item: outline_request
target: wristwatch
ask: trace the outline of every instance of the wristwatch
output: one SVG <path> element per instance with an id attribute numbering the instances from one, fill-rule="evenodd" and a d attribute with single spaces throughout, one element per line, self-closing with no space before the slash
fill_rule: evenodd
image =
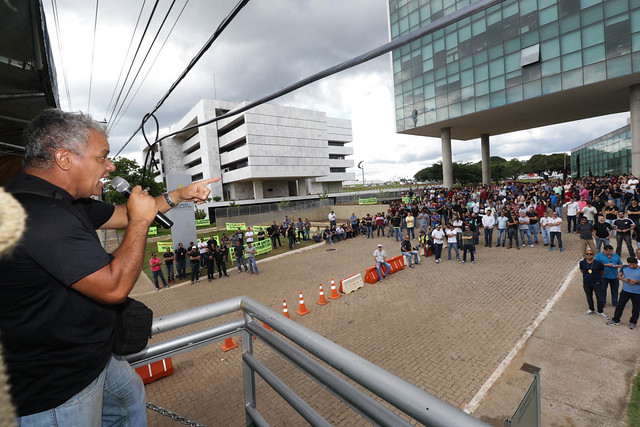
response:
<path id="1" fill-rule="evenodd" d="M 174 207 L 176 207 L 176 205 L 172 199 L 171 198 L 168 192 L 165 192 L 164 195 L 166 201 L 169 206 L 173 208 Z"/>

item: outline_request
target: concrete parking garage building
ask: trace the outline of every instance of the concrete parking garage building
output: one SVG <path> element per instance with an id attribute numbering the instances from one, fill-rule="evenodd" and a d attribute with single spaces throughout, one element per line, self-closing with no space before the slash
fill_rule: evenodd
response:
<path id="1" fill-rule="evenodd" d="M 634 174 L 640 175 L 640 2 L 636 0 L 507 0 L 469 16 L 393 51 L 392 66 L 394 81 L 396 129 L 402 133 L 442 138 L 444 186 L 452 186 L 451 139 L 467 140 L 481 138 L 484 183 L 490 182 L 490 157 L 489 136 L 493 135 L 626 111 L 630 111 L 631 166 Z M 390 32 L 392 39 L 405 35 L 469 5 L 470 0 L 389 0 Z"/>
<path id="2" fill-rule="evenodd" d="M 237 115 L 179 134 L 162 142 L 159 150 L 160 164 L 159 176 L 165 181 L 167 174 L 189 175 L 193 181 L 220 176 L 222 181 L 212 184 L 212 196 L 218 196 L 225 200 L 255 200 L 340 192 L 344 181 L 354 180 L 355 174 L 346 170 L 354 165 L 354 161 L 346 157 L 353 155 L 351 120 L 327 117 L 324 112 L 268 104 L 264 104 Z M 171 129 L 176 131 L 207 121 L 244 105 L 230 102 L 203 99 Z"/>

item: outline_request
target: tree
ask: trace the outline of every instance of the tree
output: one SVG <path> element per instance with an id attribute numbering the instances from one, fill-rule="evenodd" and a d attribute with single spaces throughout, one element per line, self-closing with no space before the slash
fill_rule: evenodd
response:
<path id="1" fill-rule="evenodd" d="M 417 172 L 414 176 L 415 179 L 419 181 L 442 181 L 442 162 L 437 162 L 432 165 Z"/>
<path id="2" fill-rule="evenodd" d="M 113 160 L 113 163 L 116 168 L 114 172 L 111 173 L 107 183 L 110 184 L 112 177 L 117 176 L 124 178 L 132 187 L 139 185 L 142 179 L 143 172 L 143 168 L 138 165 L 136 161 L 124 157 L 120 157 Z M 145 180 L 146 189 L 152 197 L 158 196 L 166 191 L 166 187 L 164 183 L 154 181 L 147 172 Z M 110 185 L 105 185 L 104 189 L 105 200 L 111 203 L 118 205 L 126 203 L 126 197 L 114 190 Z"/>
<path id="3" fill-rule="evenodd" d="M 547 176 L 555 172 L 563 172 L 565 165 L 565 153 L 555 153 L 549 155 L 539 154 L 533 155 L 530 159 L 525 162 L 525 171 L 528 173 L 535 173 L 541 176 Z M 567 156 L 567 164 L 570 164 L 570 156 Z"/>
<path id="4" fill-rule="evenodd" d="M 468 184 L 477 183 L 482 181 L 481 162 L 473 163 L 459 163 L 455 162 L 452 166 L 453 171 L 453 178 L 454 182 L 457 182 L 464 186 Z"/>

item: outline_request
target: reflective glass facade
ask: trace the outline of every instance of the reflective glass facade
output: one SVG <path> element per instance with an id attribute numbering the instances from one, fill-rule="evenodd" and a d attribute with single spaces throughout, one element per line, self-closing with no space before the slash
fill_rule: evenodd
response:
<path id="1" fill-rule="evenodd" d="M 571 151 L 571 168 L 572 176 L 587 176 L 591 175 L 595 176 L 616 175 L 631 173 L 631 126 L 627 125 L 619 129 L 576 148 Z"/>
<path id="2" fill-rule="evenodd" d="M 640 0 L 506 0 L 501 3 L 422 38 L 393 52 L 393 69 L 397 130 L 401 132 L 408 129 L 583 86 L 605 80 L 640 72 Z M 470 0 L 389 0 L 391 39 L 413 31 L 430 22 L 470 4 Z"/>

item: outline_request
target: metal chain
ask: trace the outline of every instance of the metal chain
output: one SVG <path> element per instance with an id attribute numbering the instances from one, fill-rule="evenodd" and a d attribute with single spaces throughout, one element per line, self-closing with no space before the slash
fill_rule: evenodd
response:
<path id="1" fill-rule="evenodd" d="M 157 412 L 162 415 L 169 417 L 174 420 L 180 422 L 185 425 L 195 427 L 207 427 L 205 426 L 181 416 L 171 411 L 149 402 L 146 402 L 146 407 L 151 410 Z"/>

